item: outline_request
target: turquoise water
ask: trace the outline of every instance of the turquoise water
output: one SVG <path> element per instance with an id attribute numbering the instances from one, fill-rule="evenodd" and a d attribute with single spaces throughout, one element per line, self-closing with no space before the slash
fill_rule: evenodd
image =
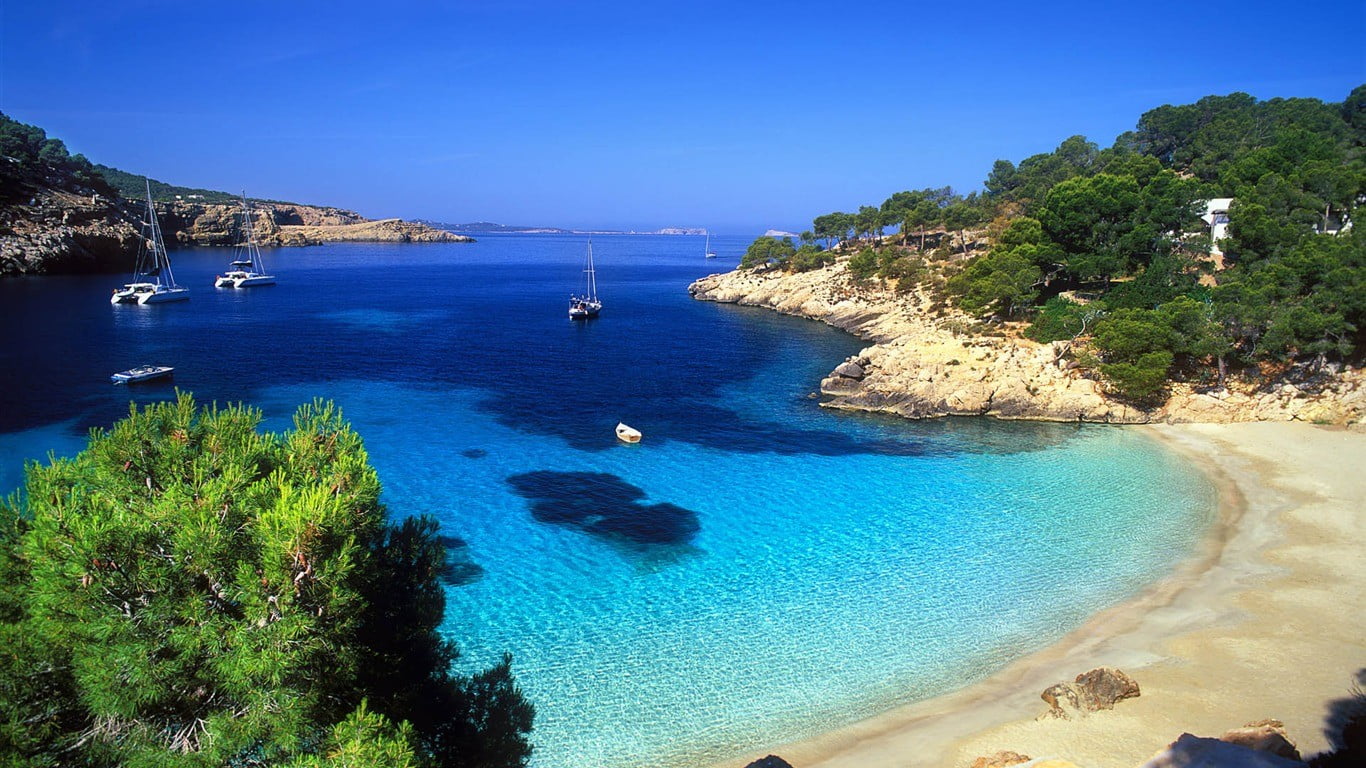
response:
<path id="1" fill-rule="evenodd" d="M 1189 555 L 1214 514 L 1215 494 L 1204 477 L 1136 432 L 1117 428 L 959 419 L 922 423 L 825 411 L 809 396 L 823 373 L 860 343 L 825 326 L 758 310 L 690 301 L 685 285 L 711 268 L 687 237 L 595 239 L 605 310 L 598 322 L 575 325 L 564 319 L 564 297 L 575 285 L 583 241 L 571 237 L 488 237 L 474 246 L 348 246 L 266 254 L 282 284 L 245 295 L 198 290 L 190 304 L 134 314 L 94 303 L 108 278 L 69 278 L 0 283 L 7 323 L 64 308 L 31 342 L 6 341 L 0 364 L 28 360 L 30 372 L 0 374 L 6 398 L 24 391 L 32 405 L 0 413 L 0 483 L 13 488 L 23 458 L 78 450 L 85 428 L 117 419 L 131 396 L 142 402 L 169 396 L 170 386 L 113 390 L 99 380 L 124 360 L 177 364 L 177 384 L 206 400 L 243 399 L 264 409 L 270 428 L 284 428 L 293 408 L 317 395 L 336 399 L 364 437 L 393 515 L 432 514 L 458 542 L 444 630 L 463 648 L 462 667 L 479 669 L 511 650 L 518 679 L 537 707 L 535 767 L 694 766 L 805 737 L 977 680 L 1077 627 L 1089 616 L 1136 593 Z M 182 283 L 206 285 L 222 251 L 173 253 Z M 639 446 L 617 444 L 611 430 L 620 418 L 646 433 Z M 255 356 L 223 351 L 225 332 L 263 351 Z M 727 264 L 743 249 L 743 240 L 712 239 Z"/>

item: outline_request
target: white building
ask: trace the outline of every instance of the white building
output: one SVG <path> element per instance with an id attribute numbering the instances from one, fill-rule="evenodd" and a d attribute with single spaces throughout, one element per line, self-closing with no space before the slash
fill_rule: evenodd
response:
<path id="1" fill-rule="evenodd" d="M 1229 209 L 1234 198 L 1217 198 L 1206 201 L 1205 214 L 1201 216 L 1210 229 L 1211 245 L 1211 255 L 1223 255 L 1218 245 L 1219 240 L 1228 237 L 1227 231 L 1229 222 Z"/>

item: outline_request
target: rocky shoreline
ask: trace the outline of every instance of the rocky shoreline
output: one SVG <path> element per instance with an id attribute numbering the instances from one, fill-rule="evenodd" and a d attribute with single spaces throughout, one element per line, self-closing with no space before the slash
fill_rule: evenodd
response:
<path id="1" fill-rule="evenodd" d="M 453 233 L 416 222 L 407 222 L 396 218 L 377 220 L 367 219 L 354 212 L 336 208 L 283 203 L 253 202 L 255 235 L 258 242 L 267 246 L 306 246 L 337 242 L 403 242 L 408 243 L 473 242 L 473 238 Z M 158 215 L 168 239 L 183 245 L 231 246 L 242 242 L 240 207 L 236 205 L 176 201 L 156 204 Z"/>
<path id="2" fill-rule="evenodd" d="M 1011 334 L 985 335 L 968 330 L 972 319 L 949 310 L 931 312 L 932 298 L 920 293 L 899 294 L 879 286 L 855 283 L 842 262 L 803 273 L 742 270 L 708 276 L 688 286 L 695 299 L 760 307 L 824 322 L 873 343 L 840 365 L 820 383 L 826 407 L 890 413 L 916 419 L 949 416 L 989 416 L 1010 419 L 1127 424 L 1152 423 L 1223 423 L 1257 421 L 1298 421 L 1327 424 L 1360 425 L 1366 417 L 1366 374 L 1347 368 L 1312 392 L 1287 383 L 1263 387 L 1234 383 L 1221 390 L 1199 390 L 1186 383 L 1174 383 L 1167 401 L 1159 407 L 1145 410 L 1107 396 L 1099 382 L 1086 376 L 1068 354 L 1066 343 L 1040 344 Z"/>
<path id="3" fill-rule="evenodd" d="M 141 241 L 140 224 L 145 204 L 47 185 L 28 185 L 16 201 L 0 206 L 0 276 L 12 275 L 105 272 L 129 271 Z M 280 203 L 254 203 L 256 241 L 267 246 L 304 246 L 343 242 L 445 243 L 475 241 L 470 237 L 399 219 L 372 220 L 342 209 Z M 157 216 L 169 245 L 230 246 L 242 242 L 240 209 L 237 205 L 182 202 L 156 203 Z"/>

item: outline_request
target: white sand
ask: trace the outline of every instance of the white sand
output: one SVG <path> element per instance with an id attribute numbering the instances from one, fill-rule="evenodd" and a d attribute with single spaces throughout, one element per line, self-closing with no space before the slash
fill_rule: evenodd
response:
<path id="1" fill-rule="evenodd" d="M 1035 757 L 1060 756 L 1087 768 L 1126 768 L 1137 765 L 1185 732 L 1211 737 L 1255 719 L 1280 718 L 1305 757 L 1328 748 L 1324 729 L 1330 703 L 1347 696 L 1358 670 L 1366 669 L 1366 433 L 1283 423 L 1139 427 L 1207 467 L 1220 486 L 1225 512 L 1204 554 L 1134 600 L 1099 615 L 1064 640 L 961 692 L 910 705 L 806 741 L 774 747 L 726 764 L 735 767 L 772 751 L 799 768 L 907 768 L 915 766 L 967 766 L 976 757 L 1008 749 Z M 1102 664 L 1121 667 L 1139 682 L 1143 695 L 1078 721 L 1035 720 L 1047 707 L 1037 696 L 1044 688 Z"/>

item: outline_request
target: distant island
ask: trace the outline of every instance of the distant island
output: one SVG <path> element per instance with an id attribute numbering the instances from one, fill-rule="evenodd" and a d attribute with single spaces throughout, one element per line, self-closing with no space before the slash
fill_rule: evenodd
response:
<path id="1" fill-rule="evenodd" d="M 708 234 L 706 228 L 667 227 L 648 231 L 595 229 L 589 230 L 564 228 L 545 226 L 525 226 L 507 225 L 490 222 L 476 222 L 457 224 L 421 219 L 415 222 L 434 228 L 456 233 L 538 234 L 629 235 L 693 235 L 700 236 Z"/>
<path id="2" fill-rule="evenodd" d="M 48 137 L 43 129 L 16 121 L 0 113 L 0 276 L 25 274 L 118 271 L 130 269 L 141 240 L 140 223 L 146 216 L 146 184 L 150 183 L 155 210 L 167 241 L 182 245 L 230 246 L 244 241 L 239 213 L 240 197 L 228 192 L 177 186 L 92 162 L 81 155 L 71 155 L 60 139 Z M 264 245 L 299 246 L 338 242 L 473 242 L 471 237 L 397 218 L 372 220 L 345 209 L 253 198 L 255 238 Z"/>

